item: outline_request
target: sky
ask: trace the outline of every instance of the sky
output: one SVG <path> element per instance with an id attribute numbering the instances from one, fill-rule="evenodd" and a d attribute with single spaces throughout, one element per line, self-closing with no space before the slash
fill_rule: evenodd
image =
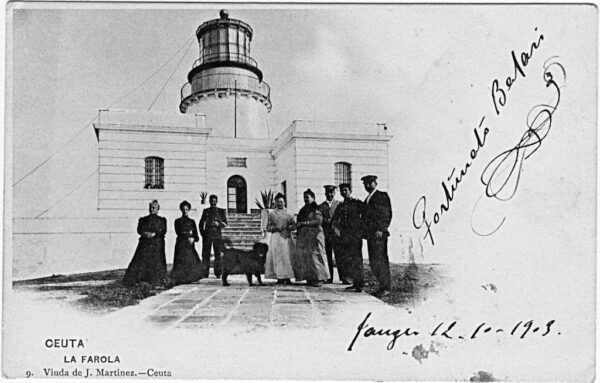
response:
<path id="1" fill-rule="evenodd" d="M 103 108 L 146 110 L 178 114 L 180 89 L 198 53 L 195 31 L 200 23 L 218 17 L 220 8 L 229 8 L 230 17 L 248 22 L 254 30 L 251 52 L 270 87 L 273 108 L 269 116 L 270 131 L 275 135 L 296 119 L 377 122 L 385 123 L 394 137 L 390 145 L 390 193 L 394 210 L 393 229 L 398 233 L 409 233 L 438 259 L 459 247 L 464 233 L 477 243 L 483 240 L 471 233 L 472 209 L 485 189 L 478 179 L 486 163 L 521 137 L 527 111 L 550 96 L 542 82 L 542 64 L 550 57 L 560 55 L 568 69 L 569 90 L 558 116 L 582 134 L 558 130 L 536 155 L 542 165 L 526 166 L 521 188 L 542 194 L 560 185 L 555 198 L 535 198 L 546 206 L 533 210 L 530 195 L 520 191 L 512 201 L 499 205 L 485 198 L 482 203 L 490 214 L 482 219 L 487 230 L 509 212 L 527 207 L 549 219 L 566 203 L 580 203 L 575 185 L 584 185 L 582 200 L 593 201 L 595 190 L 589 175 L 595 174 L 595 144 L 594 81 L 597 62 L 595 9 L 586 6 L 360 5 L 207 5 L 171 4 L 129 7 L 111 4 L 65 8 L 65 4 L 32 9 L 15 9 L 12 20 L 12 51 L 7 84 L 11 87 L 12 177 L 14 183 L 59 149 L 57 155 L 13 188 L 13 216 L 33 218 L 52 206 L 43 216 L 80 216 L 96 206 L 97 177 L 86 178 L 97 168 L 97 141 L 90 126 L 65 146 Z M 486 145 L 456 192 L 452 207 L 435 227 L 438 245 L 429 245 L 423 231 L 413 228 L 413 211 L 421 195 L 429 198 L 428 218 L 445 199 L 441 185 L 455 168 L 460 170 L 476 143 L 473 132 L 484 115 L 491 132 Z M 495 115 L 490 96 L 492 80 L 513 73 L 511 51 L 527 51 L 542 33 L 545 40 L 531 58 L 526 77 L 517 80 L 502 116 Z M 504 235 L 521 232 L 528 215 L 518 214 L 509 218 Z M 575 170 L 570 161 L 575 156 L 582 158 Z M 364 189 L 354 193 L 363 199 Z"/>

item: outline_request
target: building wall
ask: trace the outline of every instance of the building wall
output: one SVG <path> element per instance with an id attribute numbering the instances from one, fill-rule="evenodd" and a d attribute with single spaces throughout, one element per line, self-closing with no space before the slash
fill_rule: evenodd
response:
<path id="1" fill-rule="evenodd" d="M 383 189 L 387 188 L 388 171 L 387 166 L 387 142 L 355 142 L 351 143 L 345 142 L 344 149 L 340 148 L 340 142 L 336 140 L 320 140 L 301 138 L 296 138 L 296 151 L 298 190 L 298 198 L 302 198 L 303 191 L 310 187 L 316 195 L 318 200 L 323 200 L 323 185 L 335 184 L 335 162 L 345 162 L 351 164 L 351 175 L 353 194 L 358 195 L 364 190 L 360 177 L 369 174 L 378 175 L 378 186 Z"/>
<path id="2" fill-rule="evenodd" d="M 206 142 L 209 131 L 203 126 L 204 122 L 203 118 L 198 120 L 194 115 L 186 116 L 171 115 L 172 121 L 153 121 L 150 112 L 148 115 L 129 112 L 106 111 L 96 126 L 99 144 L 98 154 L 99 158 L 98 209 L 115 211 L 134 210 L 146 210 L 148 201 L 155 199 L 160 200 L 162 210 L 178 210 L 179 203 L 185 199 L 191 202 L 199 199 L 198 192 L 205 189 L 207 177 L 207 157 Z M 164 189 L 145 189 L 145 157 L 156 156 L 164 159 Z"/>
<path id="3" fill-rule="evenodd" d="M 138 236 L 136 231 L 137 223 L 137 218 L 113 218 L 96 216 L 96 217 L 64 218 L 21 218 L 13 220 L 12 231 L 13 273 L 13 279 L 33 278 L 55 274 L 65 274 L 121 268 L 126 268 L 138 243 Z"/>
<path id="4" fill-rule="evenodd" d="M 273 190 L 277 192 L 283 192 L 281 184 L 285 181 L 286 183 L 287 199 L 287 207 L 288 211 L 294 213 L 298 211 L 301 205 L 298 205 L 298 199 L 295 191 L 298 190 L 297 182 L 296 145 L 295 141 L 291 140 L 278 150 L 273 151 L 275 159 L 275 185 Z"/>
<path id="5" fill-rule="evenodd" d="M 259 208 L 255 205 L 255 199 L 261 200 L 260 195 L 261 191 L 274 188 L 275 182 L 275 162 L 271 152 L 275 140 L 250 139 L 215 137 L 210 136 L 207 142 L 207 182 L 206 191 L 210 194 L 216 194 L 219 199 L 219 204 L 223 207 L 227 207 L 227 182 L 230 177 L 236 175 L 240 176 L 246 181 L 247 191 L 248 211 Z M 228 166 L 228 158 L 246 159 L 246 167 L 234 167 Z"/>
<path id="6" fill-rule="evenodd" d="M 387 189 L 389 177 L 388 150 L 392 136 L 388 134 L 385 126 L 381 124 L 302 121 L 294 121 L 282 134 L 274 151 L 276 157 L 278 180 L 286 174 L 294 174 L 294 183 L 288 183 L 288 204 L 290 211 L 296 212 L 303 204 L 303 192 L 309 188 L 315 193 L 317 201 L 325 200 L 323 186 L 327 184 L 335 184 L 335 162 L 345 162 L 351 164 L 351 172 L 353 195 L 360 198 L 364 193 L 361 177 L 368 174 L 378 175 L 378 186 L 383 190 Z"/>
<path id="7" fill-rule="evenodd" d="M 138 243 L 139 236 L 136 231 L 139 217 L 149 214 L 147 210 L 138 212 L 129 212 L 129 217 L 122 217 L 123 212 L 112 211 L 111 215 L 103 216 L 100 210 L 96 216 L 61 218 L 13 218 L 12 236 L 6 240 L 13 242 L 8 247 L 12 253 L 14 279 L 36 278 L 56 274 L 67 274 L 126 268 L 131 260 Z M 176 238 L 174 230 L 174 220 L 182 214 L 178 211 L 160 209 L 159 214 L 167 219 L 167 233 L 165 237 L 166 255 L 167 263 L 172 263 Z M 193 209 L 188 215 L 198 223 L 204 206 L 192 201 Z M 200 252 L 201 243 L 197 243 L 196 248 Z"/>

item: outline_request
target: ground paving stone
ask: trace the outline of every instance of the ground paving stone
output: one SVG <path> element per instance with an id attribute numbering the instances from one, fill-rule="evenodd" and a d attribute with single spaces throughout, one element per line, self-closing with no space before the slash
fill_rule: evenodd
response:
<path id="1" fill-rule="evenodd" d="M 180 285 L 145 300 L 137 307 L 128 308 L 129 314 L 161 327 L 182 328 L 190 329 L 197 328 L 242 328 L 246 330 L 261 328 L 307 328 L 328 326 L 335 315 L 349 311 L 358 304 L 377 305 L 384 303 L 365 293 L 345 292 L 345 285 L 335 284 L 325 285 L 319 288 L 300 285 L 277 285 L 267 281 L 265 286 L 248 286 L 245 276 L 229 276 L 230 287 L 223 287 L 218 279 L 204 279 L 192 284 Z"/>

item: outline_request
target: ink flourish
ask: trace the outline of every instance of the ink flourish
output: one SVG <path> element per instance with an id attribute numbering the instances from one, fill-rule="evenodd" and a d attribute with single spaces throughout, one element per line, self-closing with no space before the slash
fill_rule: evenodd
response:
<path id="1" fill-rule="evenodd" d="M 485 187 L 485 195 L 490 198 L 494 198 L 501 201 L 507 201 L 513 198 L 518 188 L 524 163 L 528 159 L 539 149 L 549 133 L 552 125 L 552 119 L 561 101 L 561 89 L 566 81 L 566 71 L 556 56 L 547 60 L 543 66 L 543 79 L 547 88 L 551 88 L 553 92 L 551 99 L 548 103 L 534 106 L 529 112 L 526 119 L 527 130 L 523 134 L 515 146 L 499 154 L 490 161 L 483 171 L 480 180 Z M 483 234 L 477 231 L 471 222 L 471 227 L 474 233 L 483 236 L 487 236 L 496 232 L 504 224 L 505 216 L 499 225 L 489 233 Z M 477 202 L 473 210 L 477 208 Z"/>
<path id="2" fill-rule="evenodd" d="M 455 176 L 456 168 L 453 168 L 446 181 L 442 181 L 441 185 L 444 193 L 445 201 L 440 204 L 439 210 L 434 212 L 433 216 L 427 217 L 427 199 L 425 195 L 421 196 L 414 207 L 412 216 L 413 226 L 417 229 L 425 228 L 425 234 L 424 239 L 429 238 L 432 245 L 435 245 L 434 237 L 432 231 L 432 226 L 439 223 L 442 215 L 450 209 L 450 203 L 455 197 L 455 193 L 460 183 L 475 159 L 476 159 L 480 149 L 485 145 L 485 141 L 487 134 L 491 131 L 486 127 L 482 129 L 485 119 L 483 115 L 477 128 L 474 129 L 474 135 L 476 140 L 477 146 L 470 151 L 470 159 L 466 161 L 460 170 L 459 174 Z M 513 65 L 513 75 L 506 76 L 504 89 L 497 78 L 492 81 L 492 91 L 491 96 L 496 114 L 499 115 L 503 107 L 506 105 L 508 92 L 513 88 L 520 75 L 521 77 L 526 78 L 525 70 L 544 38 L 543 34 L 540 34 L 535 41 L 531 43 L 527 52 L 521 52 L 518 59 L 514 51 L 510 51 Z M 493 174 L 492 179 L 500 174 Z M 533 125 L 537 121 L 534 118 Z M 493 185 L 490 190 L 494 190 Z M 446 182 L 449 182 L 449 188 Z"/>

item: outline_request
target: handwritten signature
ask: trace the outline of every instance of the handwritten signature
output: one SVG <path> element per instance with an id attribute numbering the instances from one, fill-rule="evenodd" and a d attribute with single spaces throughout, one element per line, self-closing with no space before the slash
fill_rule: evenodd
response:
<path id="1" fill-rule="evenodd" d="M 485 196 L 505 201 L 514 196 L 517 190 L 524 161 L 537 151 L 548 134 L 552 123 L 552 117 L 560 102 L 560 84 L 566 80 L 566 73 L 564 68 L 558 61 L 557 57 L 552 57 L 543 64 L 543 76 L 546 88 L 551 88 L 554 92 L 549 103 L 537 105 L 528 112 L 526 122 L 527 130 L 523 134 L 517 145 L 499 154 L 489 162 L 482 173 L 480 180 L 485 187 Z M 473 130 L 476 142 L 476 146 L 469 152 L 469 158 L 459 170 L 453 168 L 446 181 L 441 183 L 445 201 L 441 203 L 439 209 L 428 217 L 427 210 L 427 199 L 425 195 L 421 196 L 414 207 L 412 218 L 414 228 L 419 229 L 424 228 L 425 232 L 424 240 L 429 238 L 431 244 L 435 245 L 432 227 L 440 222 L 442 215 L 450 210 L 450 203 L 454 200 L 456 190 L 486 142 L 486 138 L 490 130 L 484 123 L 486 118 L 485 114 L 481 119 L 478 127 Z M 508 93 L 515 85 L 520 77 L 526 78 L 525 70 L 544 39 L 543 34 L 539 34 L 536 40 L 530 44 L 529 50 L 517 56 L 513 50 L 511 54 L 513 66 L 513 74 L 506 77 L 504 85 L 500 85 L 500 81 L 496 78 L 492 82 L 491 98 L 495 113 L 499 116 L 507 103 Z M 495 233 L 505 221 L 505 216 L 501 222 L 493 231 L 483 234 L 476 230 L 472 222 L 470 227 L 478 235 L 486 236 Z M 479 199 L 473 209 L 473 213 L 478 205 Z"/>
<path id="2" fill-rule="evenodd" d="M 566 80 L 566 70 L 556 57 L 552 57 L 545 62 L 543 68 L 543 78 L 547 87 L 553 90 L 552 97 L 548 103 L 536 105 L 529 112 L 526 119 L 526 125 L 527 129 L 523 134 L 517 144 L 513 147 L 500 153 L 491 160 L 483 170 L 480 180 L 485 187 L 485 196 L 502 201 L 507 201 L 513 198 L 517 191 L 525 160 L 529 159 L 539 148 L 550 132 L 553 116 L 561 101 L 561 86 Z M 493 234 L 505 223 L 505 216 L 498 226 L 487 234 L 482 234 L 471 224 L 472 231 L 479 235 L 486 236 Z M 474 210 L 478 207 L 476 203 Z"/>
<path id="3" fill-rule="evenodd" d="M 524 339 L 539 336 L 545 337 L 551 334 L 560 335 L 562 334 L 553 327 L 557 321 L 553 319 L 546 322 L 539 323 L 533 320 L 526 321 L 522 320 L 516 323 L 512 323 L 508 327 L 491 325 L 482 322 L 473 327 L 461 326 L 458 321 L 453 321 L 449 323 L 441 322 L 431 331 L 424 332 L 408 327 L 403 329 L 377 328 L 368 324 L 368 321 L 372 314 L 370 311 L 361 323 L 357 326 L 357 330 L 347 350 L 352 351 L 356 343 L 359 338 L 382 337 L 391 338 L 387 344 L 386 348 L 389 352 L 394 348 L 399 338 L 404 337 L 415 337 L 421 334 L 427 335 L 433 338 L 437 337 L 449 340 L 463 341 L 472 340 L 492 335 L 503 336 L 508 336 L 519 339 Z"/>

